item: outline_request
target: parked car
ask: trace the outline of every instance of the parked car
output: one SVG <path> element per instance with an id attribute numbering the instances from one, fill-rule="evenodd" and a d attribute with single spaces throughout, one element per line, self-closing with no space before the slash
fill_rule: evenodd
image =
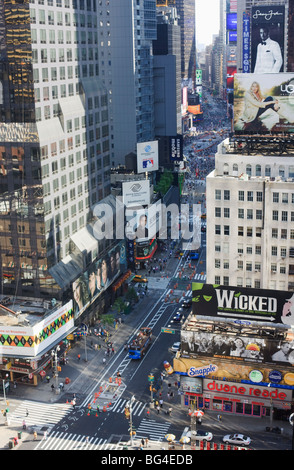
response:
<path id="1" fill-rule="evenodd" d="M 174 352 L 176 352 L 180 350 L 181 343 L 180 342 L 176 342 L 172 345 L 171 350 Z"/>
<path id="2" fill-rule="evenodd" d="M 240 434 L 236 433 L 236 434 L 225 435 L 223 439 L 223 442 L 227 444 L 232 444 L 241 446 L 250 445 L 251 441 L 251 440 L 249 437 L 242 434 Z"/>

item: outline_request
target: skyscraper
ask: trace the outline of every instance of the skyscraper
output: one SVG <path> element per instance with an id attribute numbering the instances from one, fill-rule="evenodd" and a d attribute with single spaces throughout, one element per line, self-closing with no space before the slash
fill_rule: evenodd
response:
<path id="1" fill-rule="evenodd" d="M 181 48 L 182 62 L 181 67 L 182 79 L 186 79 L 195 78 L 196 66 L 196 45 L 195 22 L 195 0 L 176 0 L 176 6 L 179 17 L 179 24 L 181 28 Z"/>
<path id="2" fill-rule="evenodd" d="M 98 0 L 3 0 L 0 5 L 0 121 L 0 213 L 1 239 L 0 244 L 1 292 L 28 295 L 58 295 L 59 289 L 48 270 L 66 256 L 70 251 L 70 237 L 84 227 L 91 217 L 93 205 L 110 193 L 110 161 L 108 100 L 107 91 L 100 78 L 99 62 L 98 13 Z"/>

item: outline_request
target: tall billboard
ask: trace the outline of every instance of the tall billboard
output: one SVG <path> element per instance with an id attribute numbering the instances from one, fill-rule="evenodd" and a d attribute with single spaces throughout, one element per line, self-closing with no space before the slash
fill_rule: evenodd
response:
<path id="1" fill-rule="evenodd" d="M 258 73 L 277 73 L 284 70 L 284 62 L 283 58 L 284 54 L 284 46 L 285 36 L 284 32 L 285 26 L 285 6 L 281 5 L 269 5 L 265 6 L 252 6 L 251 13 L 252 28 L 251 37 L 251 72 Z"/>
<path id="2" fill-rule="evenodd" d="M 159 167 L 158 164 L 158 141 L 148 141 L 150 142 L 137 143 L 137 173 L 147 172 L 152 171 L 157 171 Z"/>
<path id="3" fill-rule="evenodd" d="M 122 184 L 123 204 L 127 207 L 146 205 L 150 204 L 150 184 L 149 180 L 139 180 L 135 181 L 123 182 Z"/>
<path id="4" fill-rule="evenodd" d="M 293 101 L 294 93 L 294 73 L 258 74 L 240 74 L 236 73 L 234 77 L 234 131 L 239 134 L 246 133 L 268 134 L 269 133 L 285 133 L 289 134 L 294 132 L 294 105 Z"/>

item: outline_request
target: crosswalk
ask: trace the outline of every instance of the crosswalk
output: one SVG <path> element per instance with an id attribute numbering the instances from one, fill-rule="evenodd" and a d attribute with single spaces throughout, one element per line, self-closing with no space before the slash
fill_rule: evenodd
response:
<path id="1" fill-rule="evenodd" d="M 24 420 L 27 426 L 43 426 L 47 428 L 48 432 L 68 414 L 72 409 L 71 405 L 65 404 L 49 403 L 49 404 L 25 400 L 11 413 L 9 415 L 9 421 L 11 424 L 22 425 Z"/>
<path id="2" fill-rule="evenodd" d="M 109 443 L 107 439 L 93 436 L 91 437 L 83 435 L 59 431 L 54 431 L 50 433 L 46 439 L 43 438 L 39 441 L 34 450 L 68 450 L 66 451 L 79 450 L 79 451 L 88 450 L 92 451 L 99 450 L 123 450 L 123 444 L 119 442 L 120 443 Z"/>
<path id="3" fill-rule="evenodd" d="M 109 406 L 109 411 L 120 413 L 124 413 L 124 410 L 128 403 L 128 400 L 120 398 L 110 407 Z M 135 416 L 140 416 L 143 412 L 146 406 L 146 403 L 143 403 L 139 401 L 135 401 L 132 406 L 132 415 Z"/>
<path id="4" fill-rule="evenodd" d="M 170 423 L 166 422 L 162 423 L 158 422 L 152 419 L 144 418 L 141 422 L 136 432 L 136 438 L 147 438 L 151 441 L 155 441 L 159 442 L 163 441 L 164 437 L 168 432 L 170 425 Z"/>

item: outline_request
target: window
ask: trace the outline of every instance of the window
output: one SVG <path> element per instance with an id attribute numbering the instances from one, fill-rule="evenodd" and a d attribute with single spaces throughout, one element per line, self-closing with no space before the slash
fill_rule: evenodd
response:
<path id="1" fill-rule="evenodd" d="M 282 193 L 282 203 L 288 203 L 288 193 Z"/>
<path id="2" fill-rule="evenodd" d="M 244 219 L 244 209 L 242 209 L 238 208 L 238 218 Z"/>
<path id="3" fill-rule="evenodd" d="M 250 262 L 246 262 L 246 271 L 252 271 L 252 263 Z"/>
<path id="4" fill-rule="evenodd" d="M 215 225 L 215 233 L 216 235 L 220 235 L 221 233 L 221 226 L 219 225 Z"/>
<path id="5" fill-rule="evenodd" d="M 230 190 L 224 190 L 224 200 L 230 200 Z"/>
<path id="6" fill-rule="evenodd" d="M 253 235 L 253 231 L 252 227 L 247 227 L 247 237 L 252 237 Z"/>
<path id="7" fill-rule="evenodd" d="M 257 166 L 256 164 L 256 168 L 255 172 L 256 176 L 261 176 L 261 165 L 258 164 Z"/>
<path id="8" fill-rule="evenodd" d="M 277 256 L 278 252 L 277 248 L 276 246 L 272 246 L 271 249 L 271 255 L 273 256 Z"/>
<path id="9" fill-rule="evenodd" d="M 224 218 L 230 218 L 230 208 L 224 208 Z"/>
<path id="10" fill-rule="evenodd" d="M 243 270 L 243 261 L 242 260 L 238 260 L 237 263 L 237 269 L 239 270 Z"/>
<path id="11" fill-rule="evenodd" d="M 218 268 L 216 269 L 220 268 L 221 264 L 221 263 L 220 259 L 215 259 L 215 268 Z"/>
<path id="12" fill-rule="evenodd" d="M 239 191 L 238 194 L 239 201 L 244 201 L 245 200 L 244 191 Z"/>
<path id="13" fill-rule="evenodd" d="M 282 211 L 282 221 L 288 221 L 288 212 L 286 211 Z"/>
<path id="14" fill-rule="evenodd" d="M 247 191 L 247 201 L 252 202 L 253 202 L 253 191 Z"/>
<path id="15" fill-rule="evenodd" d="M 261 255 L 261 245 L 256 245 L 255 250 L 255 254 L 257 255 Z"/>
<path id="16" fill-rule="evenodd" d="M 273 228 L 272 231 L 272 238 L 278 238 L 278 229 L 277 228 Z"/>
<path id="17" fill-rule="evenodd" d="M 252 220 L 253 218 L 253 209 L 247 209 L 247 219 Z"/>
<path id="18" fill-rule="evenodd" d="M 252 169 L 251 165 L 246 165 L 246 173 L 249 177 L 250 176 L 252 175 Z"/>
<path id="19" fill-rule="evenodd" d="M 272 212 L 272 220 L 277 221 L 278 221 L 278 212 L 279 211 L 275 210 L 273 211 Z"/>
<path id="20" fill-rule="evenodd" d="M 259 191 L 257 191 L 256 194 L 256 198 L 257 202 L 262 202 L 263 200 L 263 193 Z"/>
<path id="21" fill-rule="evenodd" d="M 230 226 L 226 225 L 224 225 L 224 235 L 230 235 Z"/>
<path id="22" fill-rule="evenodd" d="M 287 239 L 287 229 L 281 229 L 281 239 Z"/>
<path id="23" fill-rule="evenodd" d="M 280 250 L 280 254 L 282 258 L 285 258 L 286 256 L 287 251 L 286 247 L 281 247 Z"/>
<path id="24" fill-rule="evenodd" d="M 238 226 L 238 236 L 243 236 L 244 234 L 244 228 L 242 226 Z"/>
<path id="25" fill-rule="evenodd" d="M 279 201 L 279 193 L 275 192 L 273 194 L 273 201 L 274 203 L 278 203 Z"/>
<path id="26" fill-rule="evenodd" d="M 256 210 L 256 219 L 258 220 L 262 220 L 262 210 Z"/>

